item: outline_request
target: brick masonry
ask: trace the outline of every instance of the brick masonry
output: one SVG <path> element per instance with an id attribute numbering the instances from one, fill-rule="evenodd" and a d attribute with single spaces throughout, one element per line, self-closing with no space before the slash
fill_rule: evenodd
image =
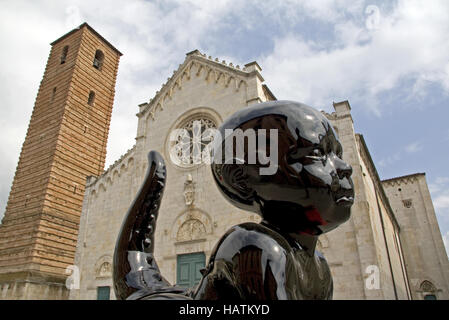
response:
<path id="1" fill-rule="evenodd" d="M 0 229 L 0 297 L 4 299 L 24 298 L 37 299 L 65 298 L 69 295 L 65 288 L 66 266 L 73 265 L 78 233 L 78 229 L 85 187 L 86 176 L 100 175 L 104 168 L 107 140 L 115 91 L 115 84 L 119 60 L 121 53 L 100 36 L 88 24 L 83 24 L 53 43 L 34 106 L 25 141 L 22 148 L 5 213 Z M 93 61 L 97 50 L 102 50 L 104 57 L 101 68 L 94 68 Z M 88 99 L 90 91 L 96 92 L 94 101 L 89 106 Z M 63 64 L 61 57 L 66 46 L 68 46 L 67 55 Z"/>

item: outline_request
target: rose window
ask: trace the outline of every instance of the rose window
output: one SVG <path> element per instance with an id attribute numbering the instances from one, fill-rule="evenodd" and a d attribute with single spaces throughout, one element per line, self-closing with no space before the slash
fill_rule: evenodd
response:
<path id="1" fill-rule="evenodd" d="M 170 154 L 172 161 L 176 164 L 185 167 L 201 164 L 210 160 L 210 152 L 209 145 L 213 140 L 216 127 L 217 127 L 214 121 L 205 117 L 199 117 L 197 118 L 192 118 L 184 123 L 173 133 Z"/>

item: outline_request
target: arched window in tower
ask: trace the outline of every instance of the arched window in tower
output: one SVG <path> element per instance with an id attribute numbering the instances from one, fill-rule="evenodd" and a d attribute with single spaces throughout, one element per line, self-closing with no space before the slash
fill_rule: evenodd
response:
<path id="1" fill-rule="evenodd" d="M 100 50 L 96 50 L 95 55 L 93 62 L 93 65 L 96 69 L 101 70 L 102 65 L 104 60 L 104 55 L 102 51 Z"/>
<path id="2" fill-rule="evenodd" d="M 94 91 L 90 91 L 88 98 L 88 105 L 92 106 L 95 100 L 95 93 Z"/>
<path id="3" fill-rule="evenodd" d="M 60 64 L 64 64 L 66 60 L 68 52 L 69 46 L 67 45 L 63 48 L 61 56 Z"/>

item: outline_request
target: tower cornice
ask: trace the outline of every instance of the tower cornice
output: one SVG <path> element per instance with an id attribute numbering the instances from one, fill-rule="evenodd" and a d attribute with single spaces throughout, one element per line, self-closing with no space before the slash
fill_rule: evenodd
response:
<path id="1" fill-rule="evenodd" d="M 52 46 L 66 38 L 70 35 L 85 27 L 88 29 L 112 49 L 116 52 L 121 56 L 124 55 L 115 47 L 88 24 L 85 22 L 78 27 L 70 31 L 62 36 L 51 43 L 49 44 L 52 45 Z"/>

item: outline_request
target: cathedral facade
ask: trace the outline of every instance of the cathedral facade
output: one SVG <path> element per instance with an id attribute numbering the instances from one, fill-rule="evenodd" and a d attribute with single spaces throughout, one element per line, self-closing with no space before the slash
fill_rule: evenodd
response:
<path id="1" fill-rule="evenodd" d="M 147 167 L 147 153 L 153 149 L 162 154 L 166 162 L 168 176 L 157 224 L 155 240 L 155 256 L 162 273 L 172 284 L 191 286 L 200 280 L 200 272 L 218 239 L 232 226 L 247 221 L 260 221 L 257 215 L 242 211 L 229 204 L 218 191 L 208 165 L 203 163 L 185 164 L 177 157 L 183 141 L 172 134 L 177 129 L 184 129 L 193 137 L 195 120 L 202 131 L 219 126 L 228 116 L 242 108 L 276 98 L 265 84 L 258 62 L 247 63 L 243 68 L 205 55 L 196 50 L 186 54 L 185 60 L 150 101 L 139 106 L 136 144 L 99 177 L 88 177 L 82 212 L 75 263 L 80 273 L 80 288 L 71 291 L 71 299 L 97 299 L 104 294 L 113 300 L 111 272 L 112 259 L 116 238 L 124 216 L 138 190 Z M 332 232 L 320 236 L 318 250 L 322 251 L 329 263 L 334 280 L 334 299 L 448 299 L 449 268 L 447 259 L 426 184 L 424 175 L 414 175 L 410 180 L 417 179 L 418 183 L 408 183 L 402 194 L 390 190 L 387 185 L 403 186 L 405 179 L 398 179 L 381 182 L 362 135 L 355 133 L 349 101 L 333 103 L 335 113 L 325 115 L 335 127 L 343 146 L 344 160 L 352 166 L 356 197 L 350 220 Z M 407 220 L 402 196 L 407 188 L 417 188 L 426 197 L 419 197 L 411 191 L 407 191 L 417 216 L 413 223 Z M 427 227 L 413 239 L 413 230 L 422 229 L 420 223 Z M 425 238 L 426 247 L 415 240 Z M 422 252 L 423 256 L 415 257 L 416 252 Z"/>
<path id="2" fill-rule="evenodd" d="M 237 209 L 225 200 L 216 186 L 209 166 L 201 161 L 181 161 L 180 150 L 189 146 L 195 136 L 219 126 L 231 114 L 248 106 L 277 99 L 264 82 L 261 68 L 256 61 L 241 67 L 207 56 L 197 50 L 187 53 L 184 61 L 149 102 L 138 105 L 135 145 L 103 172 L 106 146 L 120 52 L 86 23 L 53 42 L 45 74 L 38 95 L 0 231 L 0 299 L 114 299 L 112 279 L 112 259 L 117 236 L 125 215 L 139 188 L 147 168 L 147 153 L 154 149 L 164 157 L 167 169 L 167 181 L 156 227 L 155 242 L 155 257 L 164 277 L 173 284 L 190 287 L 199 282 L 200 274 L 219 238 L 232 226 L 247 221 L 259 222 L 259 216 Z M 317 248 L 328 260 L 334 281 L 334 299 L 449 299 L 449 264 L 424 174 L 417 174 L 381 181 L 362 135 L 355 132 L 349 101 L 333 103 L 334 113 L 324 115 L 332 122 L 342 144 L 344 161 L 351 165 L 356 196 L 350 220 L 335 230 L 320 236 Z M 199 139 L 201 151 L 207 146 L 206 139 Z M 186 136 L 172 135 L 181 128 Z"/>

